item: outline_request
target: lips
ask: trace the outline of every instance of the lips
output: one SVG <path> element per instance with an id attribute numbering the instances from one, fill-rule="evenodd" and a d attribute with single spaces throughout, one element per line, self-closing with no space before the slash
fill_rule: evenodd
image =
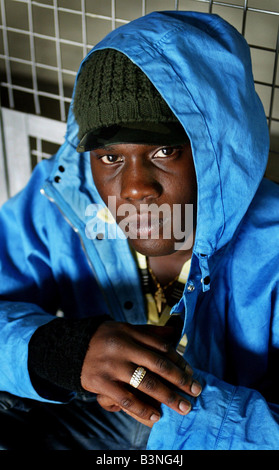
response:
<path id="1" fill-rule="evenodd" d="M 158 214 L 152 214 L 150 211 L 145 213 L 139 213 L 123 218 L 119 223 L 119 225 L 128 238 L 133 239 L 159 239 L 162 234 L 162 229 L 165 228 L 170 221 L 168 217 L 158 217 Z"/>

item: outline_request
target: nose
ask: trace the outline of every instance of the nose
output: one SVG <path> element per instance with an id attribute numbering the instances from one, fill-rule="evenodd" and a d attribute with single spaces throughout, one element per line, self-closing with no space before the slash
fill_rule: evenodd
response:
<path id="1" fill-rule="evenodd" d="M 121 191 L 121 197 L 128 200 L 141 201 L 147 199 L 155 199 L 160 196 L 162 191 L 162 187 L 155 174 L 151 167 L 143 162 L 139 162 L 135 163 L 131 163 L 126 169 L 122 176 Z"/>

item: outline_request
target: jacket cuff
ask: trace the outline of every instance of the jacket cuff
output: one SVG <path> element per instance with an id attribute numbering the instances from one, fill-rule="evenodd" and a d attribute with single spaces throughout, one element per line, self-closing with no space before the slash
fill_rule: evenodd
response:
<path id="1" fill-rule="evenodd" d="M 41 387 L 43 382 L 45 389 L 45 384 L 50 383 L 50 389 L 59 388 L 66 391 L 79 392 L 84 392 L 80 379 L 83 363 L 91 338 L 99 326 L 105 321 L 112 320 L 107 314 L 102 316 L 92 317 L 84 319 L 73 319 L 57 318 L 38 328 L 32 336 L 29 345 L 28 367 L 30 375 L 34 388 Z"/>

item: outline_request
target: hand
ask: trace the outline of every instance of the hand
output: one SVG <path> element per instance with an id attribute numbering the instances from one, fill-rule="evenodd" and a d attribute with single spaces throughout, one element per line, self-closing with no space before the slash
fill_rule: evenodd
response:
<path id="1" fill-rule="evenodd" d="M 132 413 L 126 409 L 121 408 L 120 406 L 114 403 L 112 399 L 104 395 L 99 394 L 101 395 L 97 395 L 97 400 L 100 406 L 106 410 L 110 412 L 117 412 L 121 410 L 121 409 L 131 416 L 139 422 L 149 427 L 152 427 L 155 422 L 149 419 L 146 419 L 140 418 Z"/>
<path id="2" fill-rule="evenodd" d="M 184 360 L 175 350 L 173 343 L 175 335 L 175 329 L 170 326 L 163 327 L 148 325 L 131 325 L 127 323 L 109 321 L 101 324 L 91 339 L 83 365 L 81 376 L 81 384 L 84 389 L 99 395 L 99 402 L 104 408 L 114 411 L 122 409 L 140 421 L 152 424 L 160 418 L 159 406 L 162 402 L 182 415 L 187 414 L 191 408 L 190 402 L 178 393 L 175 388 L 193 396 L 199 395 L 201 391 L 200 385 L 192 379 L 192 371 Z M 129 384 L 132 374 L 139 365 L 146 369 L 146 375 L 137 389 L 133 388 Z"/>

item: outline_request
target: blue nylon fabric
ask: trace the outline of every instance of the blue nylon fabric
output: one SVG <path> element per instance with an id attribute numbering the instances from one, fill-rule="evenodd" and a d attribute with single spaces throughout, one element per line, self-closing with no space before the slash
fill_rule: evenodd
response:
<path id="1" fill-rule="evenodd" d="M 190 138 L 198 184 L 198 209 L 197 228 L 190 273 L 188 281 L 196 289 L 188 291 L 186 285 L 183 297 L 173 310 L 184 316 L 184 328 L 188 341 L 185 357 L 197 373 L 204 386 L 201 397 L 193 401 L 193 410 L 184 418 L 163 405 L 163 417 L 152 428 L 148 449 L 254 449 L 279 448 L 278 406 L 278 348 L 279 344 L 278 277 L 278 186 L 263 178 L 268 156 L 269 142 L 265 113 L 254 88 L 248 45 L 237 31 L 216 15 L 172 11 L 152 13 L 115 30 L 96 46 L 90 54 L 99 49 L 111 47 L 122 51 L 146 73 L 181 122 Z M 81 318 L 90 314 L 110 313 L 116 320 L 145 323 L 144 304 L 136 265 L 125 239 L 89 239 L 84 232 L 88 221 L 86 210 L 90 204 L 103 204 L 94 185 L 87 153 L 80 155 L 75 150 L 78 143 L 77 128 L 71 104 L 65 142 L 53 158 L 37 166 L 27 187 L 18 195 L 3 206 L 0 212 L 0 312 L 0 388 L 13 394 L 44 401 L 31 386 L 27 364 L 29 338 L 39 326 L 52 320 L 58 307 L 69 317 Z M 98 220 L 98 228 L 105 234 L 114 228 Z M 206 286 L 200 281 L 210 275 L 210 284 Z M 131 309 L 124 308 L 127 301 L 134 303 Z M 58 174 L 61 178 L 59 185 L 54 179 Z"/>
<path id="2" fill-rule="evenodd" d="M 192 403 L 192 410 L 187 417 L 180 416 L 168 407 L 163 405 L 163 417 L 153 427 L 147 446 L 148 450 L 160 449 L 167 450 L 269 450 L 278 449 L 278 405 L 272 410 L 258 392 L 244 387 L 234 386 L 219 380 L 214 376 L 196 371 L 196 376 L 204 386 L 202 394 L 198 399 L 189 399 Z"/>

